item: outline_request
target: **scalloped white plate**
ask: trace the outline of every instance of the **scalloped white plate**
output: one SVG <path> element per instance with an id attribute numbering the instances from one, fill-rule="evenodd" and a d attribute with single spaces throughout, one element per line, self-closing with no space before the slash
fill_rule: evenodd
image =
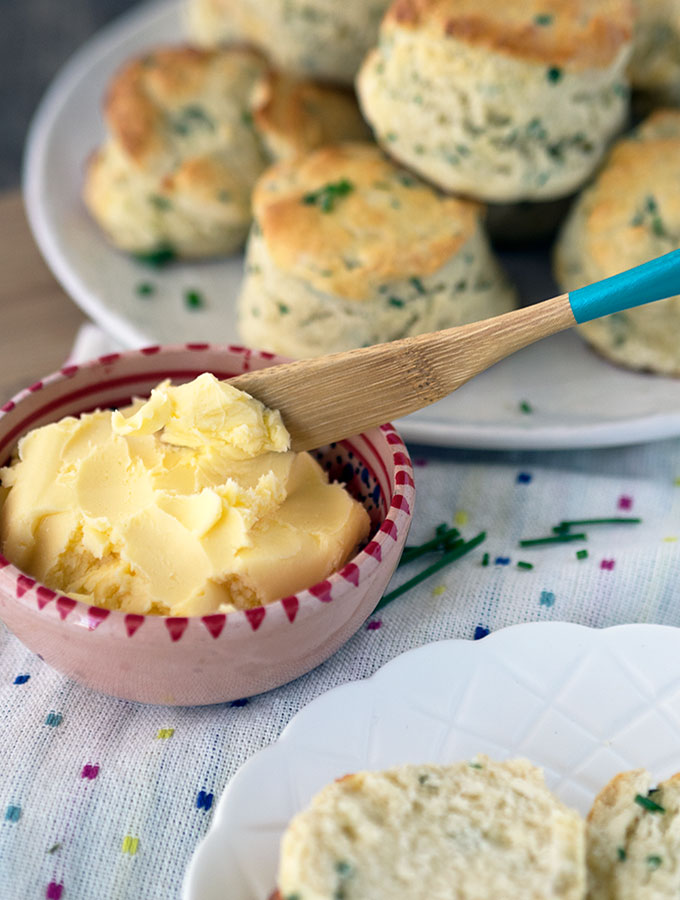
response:
<path id="1" fill-rule="evenodd" d="M 219 801 L 210 830 L 193 855 L 183 886 L 183 900 L 266 900 L 275 886 L 279 839 L 288 821 L 322 786 L 337 777 L 364 768 L 375 769 L 408 762 L 449 762 L 484 752 L 497 759 L 522 755 L 544 769 L 548 785 L 568 804 L 586 814 L 594 795 L 617 771 L 646 766 L 658 780 L 680 770 L 680 631 L 667 626 L 627 625 L 601 630 L 565 623 L 534 623 L 509 627 L 478 641 L 450 640 L 427 645 L 398 656 L 369 679 L 337 687 L 313 701 L 292 719 L 277 742 L 256 754 L 238 772 Z"/>
<path id="2" fill-rule="evenodd" d="M 30 225 L 44 257 L 67 292 L 90 317 L 125 348 L 190 341 L 238 343 L 234 305 L 241 281 L 242 258 L 171 267 L 154 273 L 109 246 L 90 219 L 79 197 L 86 158 L 105 136 L 100 106 L 110 76 L 128 57 L 152 46 L 187 39 L 182 19 L 182 4 L 176 0 L 144 4 L 100 32 L 79 50 L 57 76 L 38 109 L 29 134 L 25 156 L 24 193 Z M 560 448 L 625 444 L 680 434 L 680 382 L 626 371 L 611 366 L 592 353 L 575 334 L 567 333 L 536 344 L 493 368 L 446 399 L 398 423 L 405 439 L 434 445 L 488 448 Z M 543 299 L 557 292 L 551 279 L 548 253 L 507 253 L 503 257 L 525 300 Z M 207 302 L 202 310 L 188 310 L 183 299 L 185 290 L 200 290 Z M 135 293 L 138 283 L 152 280 L 156 286 L 155 296 L 143 299 Z M 534 409 L 530 416 L 521 412 L 522 400 Z"/>

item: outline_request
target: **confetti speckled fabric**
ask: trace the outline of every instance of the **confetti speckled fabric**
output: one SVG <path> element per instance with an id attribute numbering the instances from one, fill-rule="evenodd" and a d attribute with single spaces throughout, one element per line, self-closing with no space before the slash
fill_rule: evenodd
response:
<path id="1" fill-rule="evenodd" d="M 676 583 L 680 562 L 680 439 L 621 449 L 540 453 L 482 453 L 413 449 L 418 498 L 409 544 L 426 542 L 440 522 L 457 527 L 467 539 L 485 530 L 488 539 L 467 556 L 379 610 L 337 654 L 313 672 L 273 692 L 219 706 L 199 708 L 148 707 L 95 694 L 58 675 L 0 626 L 0 900 L 94 900 L 174 900 L 180 896 L 183 873 L 195 846 L 208 829 L 217 799 L 233 774 L 253 753 L 275 740 L 293 715 L 318 695 L 342 683 L 366 677 L 398 654 L 431 641 L 452 638 L 481 640 L 492 631 L 521 622 L 561 619 L 599 628 L 633 621 L 680 625 Z M 518 541 L 548 535 L 560 520 L 639 516 L 639 525 L 603 525 L 585 528 L 588 540 L 521 548 Z M 399 569 L 390 586 L 392 590 L 428 563 L 419 560 Z"/>

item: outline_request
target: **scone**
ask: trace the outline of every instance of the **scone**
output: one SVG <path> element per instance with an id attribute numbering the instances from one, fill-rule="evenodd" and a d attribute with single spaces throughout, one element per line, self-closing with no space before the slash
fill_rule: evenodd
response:
<path id="1" fill-rule="evenodd" d="M 676 775 L 652 789 L 651 775 L 642 769 L 619 774 L 606 785 L 596 798 L 588 816 L 587 829 L 588 900 L 661 900 L 680 897 L 680 775 Z"/>
<path id="2" fill-rule="evenodd" d="M 611 137 L 621 128 L 628 111 L 628 88 L 625 71 L 632 48 L 633 15 L 631 0 L 503 0 L 394 0 L 381 25 L 378 46 L 369 53 L 358 75 L 357 86 L 361 106 L 381 145 L 393 156 L 441 188 L 492 202 L 552 199 L 570 194 L 593 173 Z"/>
<path id="3" fill-rule="evenodd" d="M 379 21 L 389 4 L 389 0 L 189 0 L 188 11 L 189 28 L 193 39 L 203 46 L 214 46 L 235 41 L 247 41 L 264 50 L 277 67 L 298 75 L 351 85 L 364 55 L 376 41 Z"/>
<path id="4" fill-rule="evenodd" d="M 116 246 L 139 255 L 162 252 L 188 258 L 227 254 L 241 247 L 250 224 L 250 196 L 254 183 L 268 162 L 252 124 L 251 106 L 254 89 L 268 75 L 267 63 L 254 51 L 240 47 L 214 51 L 177 47 L 158 50 L 128 63 L 112 81 L 106 102 L 105 117 L 110 136 L 106 144 L 94 154 L 88 167 L 84 191 L 86 206 Z"/>
<path id="5" fill-rule="evenodd" d="M 546 789 L 541 771 L 522 759 L 498 763 L 481 755 L 472 761 L 447 765 L 407 765 L 383 771 L 355 773 L 327 786 L 291 822 L 282 839 L 277 885 L 281 897 L 308 900 L 420 900 L 425 897 L 440 900 L 558 900 L 582 900 L 585 891 L 584 824 L 579 815 L 566 807 Z"/>
<path id="6" fill-rule="evenodd" d="M 245 343 L 295 357 L 307 357 L 364 346 L 482 319 L 510 310 L 516 298 L 493 257 L 480 220 L 481 208 L 476 202 L 443 195 L 389 160 L 375 144 L 350 143 L 322 148 L 296 161 L 275 165 L 258 180 L 253 197 L 254 222 L 247 246 L 246 273 L 238 305 L 240 336 Z"/>
<path id="7" fill-rule="evenodd" d="M 564 291 L 572 290 L 632 267 L 680 247 L 680 111 L 662 110 L 653 114 L 634 132 L 616 144 L 595 181 L 582 194 L 574 205 L 559 237 L 555 254 L 556 277 Z M 596 350 L 615 363 L 635 369 L 673 375 L 680 375 L 680 297 L 674 297 L 593 321 L 579 327 L 579 331 Z"/>
<path id="8" fill-rule="evenodd" d="M 637 16 L 635 29 L 633 53 L 629 68 L 629 75 L 633 88 L 643 91 L 656 102 L 680 103 L 680 0 L 635 0 Z"/>
<path id="9" fill-rule="evenodd" d="M 263 143 L 267 157 L 273 162 L 292 159 L 318 147 L 341 141 L 367 141 L 371 139 L 371 132 L 360 112 L 354 93 L 338 87 L 294 78 L 273 70 L 257 87 L 253 101 L 253 120 L 255 129 Z"/>

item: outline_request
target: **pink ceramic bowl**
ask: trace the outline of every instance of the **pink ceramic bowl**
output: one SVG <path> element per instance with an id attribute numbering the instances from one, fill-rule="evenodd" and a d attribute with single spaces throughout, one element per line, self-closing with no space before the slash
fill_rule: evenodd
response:
<path id="1" fill-rule="evenodd" d="M 342 570 L 301 592 L 249 611 L 186 618 L 134 615 L 83 604 L 37 583 L 0 555 L 0 617 L 20 640 L 57 670 L 90 687 L 121 698 L 156 704 L 185 705 L 225 702 L 268 690 L 304 674 L 328 658 L 358 629 L 378 603 L 397 564 L 410 525 L 414 494 L 411 462 L 405 446 L 393 426 L 387 425 L 317 451 L 316 455 L 332 477 L 347 484 L 351 493 L 365 504 L 373 524 L 370 541 Z M 69 366 L 28 388 L 0 408 L 0 465 L 5 465 L 16 442 L 28 430 L 70 414 L 127 403 L 132 396 L 146 396 L 160 380 L 188 381 L 206 370 L 223 379 L 282 361 L 273 355 L 234 347 L 193 344 L 109 355 L 80 366 Z"/>

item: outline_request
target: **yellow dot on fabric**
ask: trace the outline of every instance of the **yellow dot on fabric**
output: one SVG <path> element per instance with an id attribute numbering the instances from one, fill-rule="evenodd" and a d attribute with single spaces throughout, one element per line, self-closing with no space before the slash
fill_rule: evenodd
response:
<path id="1" fill-rule="evenodd" d="M 173 736 L 174 732 L 174 728 L 164 728 L 159 730 L 157 736 L 158 739 L 167 739 Z"/>
<path id="2" fill-rule="evenodd" d="M 122 851 L 124 854 L 128 854 L 132 856 L 136 854 L 138 847 L 139 839 L 135 837 L 134 839 L 131 835 L 126 835 L 123 841 L 122 846 Z"/>
<path id="3" fill-rule="evenodd" d="M 447 588 L 443 585 L 438 585 L 440 586 L 435 587 L 432 592 L 434 596 L 438 596 L 444 593 L 446 589 Z"/>
<path id="4" fill-rule="evenodd" d="M 673 483 L 674 483 L 675 486 L 679 486 L 680 488 L 680 476 L 675 478 Z"/>
<path id="5" fill-rule="evenodd" d="M 663 538 L 664 543 L 665 542 L 669 542 L 670 543 L 679 541 L 677 536 L 667 536 Z"/>
<path id="6" fill-rule="evenodd" d="M 464 525 L 468 523 L 469 517 L 468 513 L 464 510 L 458 510 L 455 514 L 454 521 L 456 525 Z"/>

